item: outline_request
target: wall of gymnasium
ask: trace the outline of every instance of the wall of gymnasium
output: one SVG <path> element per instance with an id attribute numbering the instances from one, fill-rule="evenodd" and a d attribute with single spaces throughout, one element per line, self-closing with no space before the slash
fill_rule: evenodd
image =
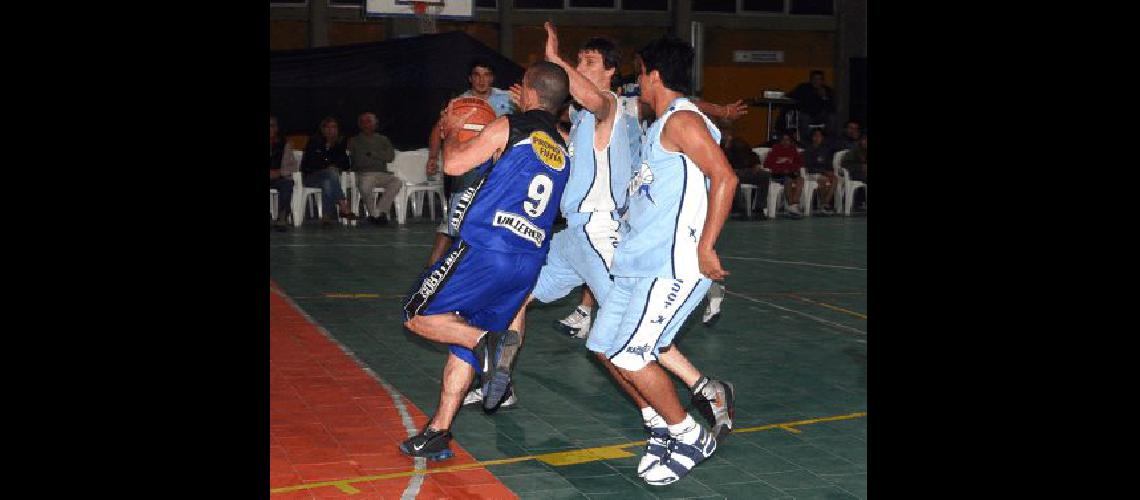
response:
<path id="1" fill-rule="evenodd" d="M 835 86 L 836 33 L 829 31 L 750 30 L 705 27 L 705 54 L 702 98 L 721 104 L 743 99 L 760 97 L 763 90 L 777 89 L 789 91 L 799 83 L 807 81 L 809 72 L 814 69 L 823 70 L 827 85 Z M 667 33 L 668 27 L 623 26 L 609 27 L 563 26 L 559 29 L 560 50 L 564 57 L 571 57 L 587 38 L 599 35 L 613 38 L 622 50 L 620 70 L 623 75 L 633 74 L 633 52 L 653 39 Z M 329 30 L 330 46 L 379 41 L 385 39 L 385 23 L 372 21 L 332 21 Z M 541 26 L 516 25 L 514 33 L 513 60 L 524 67 L 543 58 L 546 31 Z M 305 20 L 270 20 L 270 50 L 301 49 L 307 47 L 307 25 Z M 463 31 L 490 47 L 499 50 L 498 24 L 485 22 L 456 22 L 440 21 L 437 25 L 439 31 Z M 736 122 L 736 134 L 755 146 L 764 143 L 767 107 L 751 107 L 748 114 Z M 732 55 L 734 50 L 784 50 L 784 63 L 734 63 Z M 512 82 L 495 82 L 498 87 L 507 88 Z M 773 109 L 773 123 L 779 110 Z"/>

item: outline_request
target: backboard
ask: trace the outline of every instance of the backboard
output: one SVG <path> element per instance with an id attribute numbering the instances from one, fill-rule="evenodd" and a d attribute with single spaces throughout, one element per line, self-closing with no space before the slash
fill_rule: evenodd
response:
<path id="1" fill-rule="evenodd" d="M 428 0 L 423 3 L 428 4 L 428 12 L 439 19 L 448 20 L 471 20 L 474 15 L 474 0 Z M 364 12 L 366 17 L 416 17 L 412 0 L 365 0 Z"/>

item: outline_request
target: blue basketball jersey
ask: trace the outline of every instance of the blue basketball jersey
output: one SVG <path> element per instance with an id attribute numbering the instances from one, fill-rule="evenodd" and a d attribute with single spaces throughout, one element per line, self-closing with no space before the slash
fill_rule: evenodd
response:
<path id="1" fill-rule="evenodd" d="M 508 115 L 510 130 L 506 148 L 498 160 L 491 165 L 460 195 L 451 223 L 459 227 L 459 237 L 473 247 L 502 252 L 545 254 L 549 247 L 549 237 L 569 173 L 565 144 L 556 127 L 556 119 L 552 114 L 539 110 Z"/>
<path id="2" fill-rule="evenodd" d="M 613 276 L 636 277 L 666 277 L 674 279 L 700 278 L 697 257 L 697 245 L 702 234 L 707 208 L 708 180 L 692 160 L 682 153 L 666 151 L 660 144 L 660 136 L 671 115 L 678 111 L 691 111 L 700 115 L 714 141 L 719 143 L 721 134 L 711 121 L 688 99 L 681 97 L 673 101 L 667 111 L 649 128 L 642 146 L 639 167 L 628 188 L 629 204 L 627 225 L 629 230 L 616 251 L 612 271 Z"/>
<path id="3" fill-rule="evenodd" d="M 591 213 L 609 213 L 616 222 L 618 210 L 624 208 L 626 201 L 626 190 L 632 174 L 633 161 L 630 156 L 629 138 L 627 127 L 628 116 L 622 111 L 620 102 L 615 94 L 607 93 L 617 108 L 607 147 L 601 150 L 595 150 L 597 117 L 586 109 L 576 110 L 572 113 L 572 122 L 568 152 L 571 168 L 561 203 L 561 209 L 571 227 L 586 224 Z"/>

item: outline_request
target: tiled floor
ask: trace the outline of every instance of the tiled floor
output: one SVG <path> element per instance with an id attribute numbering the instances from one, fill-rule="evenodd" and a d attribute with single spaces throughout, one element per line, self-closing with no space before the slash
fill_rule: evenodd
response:
<path id="1" fill-rule="evenodd" d="M 789 430 L 775 428 L 734 434 L 686 479 L 667 487 L 648 487 L 634 473 L 639 447 L 630 447 L 631 457 L 596 460 L 572 465 L 552 465 L 536 459 L 485 468 L 520 498 L 835 498 L 866 497 L 866 399 L 866 218 L 827 218 L 727 223 L 717 250 L 730 273 L 723 317 L 713 329 L 699 324 L 700 306 L 678 337 L 678 345 L 707 375 L 732 381 L 738 390 L 736 417 L 738 429 L 842 415 L 858 416 L 797 426 Z M 405 229 L 368 227 L 323 229 L 313 226 L 271 236 L 271 275 L 280 288 L 335 338 L 421 410 L 429 414 L 435 409 L 445 349 L 405 333 L 401 326 L 400 298 L 413 284 L 430 250 L 434 225 L 419 221 Z M 533 306 L 528 314 L 528 336 L 515 372 L 519 407 L 488 416 L 477 410 L 462 410 L 453 427 L 457 442 L 479 462 L 617 444 L 645 439 L 636 410 L 588 356 L 581 341 L 558 336 L 548 324 L 565 315 L 579 299 L 576 293 L 554 304 Z M 318 380 L 309 388 L 316 399 L 339 392 Z M 438 498 L 443 488 L 429 480 L 418 498 Z M 678 384 L 678 394 L 688 402 L 689 392 Z M 352 425 L 352 414 L 333 417 Z M 403 482 L 403 478 L 368 483 Z M 356 442 L 366 447 L 367 436 Z"/>

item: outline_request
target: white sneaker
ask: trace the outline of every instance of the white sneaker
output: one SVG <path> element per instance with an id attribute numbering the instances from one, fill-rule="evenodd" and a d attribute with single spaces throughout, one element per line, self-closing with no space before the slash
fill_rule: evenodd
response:
<path id="1" fill-rule="evenodd" d="M 481 387 L 475 387 L 467 393 L 463 401 L 462 406 L 465 406 L 475 404 L 481 404 L 484 398 Z M 511 407 L 517 405 L 517 399 L 512 388 L 507 398 L 498 408 Z"/>
<path id="2" fill-rule="evenodd" d="M 666 460 L 654 463 L 642 476 L 646 483 L 652 485 L 667 485 L 675 482 L 689 473 L 696 465 L 712 456 L 717 447 L 717 442 L 711 433 L 698 423 L 694 423 L 694 427 L 678 436 L 669 436 Z"/>
<path id="3" fill-rule="evenodd" d="M 580 339 L 586 339 L 590 331 L 592 322 L 590 314 L 580 307 L 578 307 L 566 317 L 554 323 L 555 329 L 573 338 Z"/>
<path id="4" fill-rule="evenodd" d="M 702 322 L 705 326 L 710 327 L 714 325 L 719 319 L 721 312 L 721 305 L 723 301 L 724 291 L 724 287 L 718 283 L 713 283 L 709 291 L 709 298 L 707 307 L 704 312 L 702 318 Z"/>
<path id="5" fill-rule="evenodd" d="M 798 204 L 790 204 L 792 205 L 788 205 L 787 210 L 788 213 L 796 215 L 802 215 L 800 210 L 798 206 Z"/>
<path id="6" fill-rule="evenodd" d="M 644 474 L 653 466 L 660 462 L 665 460 L 668 454 L 668 447 L 670 437 L 666 423 L 663 418 L 658 415 L 654 417 L 652 421 L 644 427 L 650 432 L 647 441 L 645 454 L 640 459 L 637 470 L 638 475 L 644 477 Z"/>

